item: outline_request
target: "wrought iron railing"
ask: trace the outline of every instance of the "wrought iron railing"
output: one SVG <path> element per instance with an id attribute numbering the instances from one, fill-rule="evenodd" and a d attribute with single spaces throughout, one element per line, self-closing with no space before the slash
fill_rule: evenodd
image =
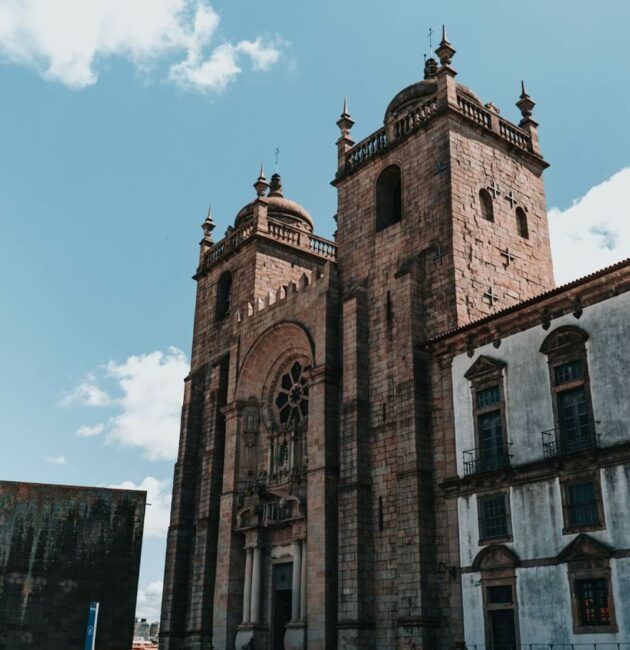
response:
<path id="1" fill-rule="evenodd" d="M 263 518 L 265 522 L 278 522 L 287 520 L 292 518 L 292 511 L 290 506 L 282 506 L 277 502 L 264 503 L 263 512 Z"/>
<path id="2" fill-rule="evenodd" d="M 543 451 L 544 458 L 550 458 L 567 455 L 590 449 L 598 448 L 600 435 L 596 429 L 597 421 L 589 421 L 585 427 L 580 427 L 579 430 L 567 430 L 566 428 L 558 427 L 541 432 Z"/>
<path id="3" fill-rule="evenodd" d="M 477 448 L 469 450 L 463 452 L 464 462 L 464 475 L 466 476 L 508 468 L 511 466 L 511 455 L 509 452 L 510 445 L 502 445 L 491 449 L 483 448 Z"/>

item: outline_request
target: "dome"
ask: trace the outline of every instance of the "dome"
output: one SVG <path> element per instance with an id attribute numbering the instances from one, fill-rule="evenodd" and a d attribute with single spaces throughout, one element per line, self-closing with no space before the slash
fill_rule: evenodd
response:
<path id="1" fill-rule="evenodd" d="M 268 203 L 268 216 L 287 225 L 311 232 L 313 232 L 313 222 L 311 217 L 307 210 L 296 202 L 284 197 L 282 189 L 281 178 L 279 174 L 274 174 L 271 179 L 269 194 L 265 198 Z M 253 216 L 255 200 L 246 205 L 236 214 L 235 227 L 238 227 L 244 223 Z"/>
<path id="2" fill-rule="evenodd" d="M 402 112 L 407 108 L 424 100 L 437 92 L 437 81 L 434 79 L 425 79 L 408 86 L 396 94 L 387 107 L 385 114 L 385 123 L 390 117 Z M 464 85 L 457 83 L 458 90 L 473 102 L 481 105 L 481 101 L 477 95 Z"/>

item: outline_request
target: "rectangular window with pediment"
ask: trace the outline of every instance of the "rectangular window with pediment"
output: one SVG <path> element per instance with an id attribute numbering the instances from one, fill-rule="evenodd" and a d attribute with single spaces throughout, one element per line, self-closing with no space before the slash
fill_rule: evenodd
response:
<path id="1" fill-rule="evenodd" d="M 468 475 L 499 470 L 509 467 L 510 459 L 506 422 L 504 392 L 504 376 L 505 363 L 482 355 L 473 365 L 465 375 L 471 384 L 476 445 L 474 449 L 464 451 L 464 474 Z"/>
<path id="2" fill-rule="evenodd" d="M 516 599 L 516 580 L 507 576 L 503 578 L 482 580 L 484 585 L 483 590 L 485 628 L 486 640 L 485 649 L 490 650 L 515 650 L 519 647 L 518 610 Z"/>
<path id="3" fill-rule="evenodd" d="M 618 631 L 615 614 L 611 580 L 610 569 L 600 570 L 594 568 L 590 570 L 583 570 L 574 575 L 570 568 L 569 575 L 572 591 L 573 631 L 577 634 L 598 634 L 613 633 Z"/>
<path id="4" fill-rule="evenodd" d="M 593 415 L 590 390 L 586 345 L 589 336 L 582 329 L 572 326 L 562 326 L 550 334 L 545 340 L 540 350 L 548 359 L 554 418 L 554 428 L 543 432 L 544 457 L 551 457 L 569 454 L 596 447 L 598 443 L 598 435 Z"/>
<path id="5" fill-rule="evenodd" d="M 592 579 L 586 579 L 576 580 L 575 585 L 576 598 L 578 607 L 579 622 L 581 626 L 609 626 L 611 622 L 608 586 L 608 581 L 604 578 L 594 578 Z"/>
<path id="6" fill-rule="evenodd" d="M 587 534 L 582 533 L 576 536 L 560 554 L 559 558 L 567 564 L 567 574 L 571 596 L 573 627 L 574 634 L 603 634 L 618 632 L 612 586 L 611 549 Z"/>

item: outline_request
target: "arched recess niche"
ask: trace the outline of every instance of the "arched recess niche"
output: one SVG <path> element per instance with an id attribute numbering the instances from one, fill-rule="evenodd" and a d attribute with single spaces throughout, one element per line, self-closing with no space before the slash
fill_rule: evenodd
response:
<path id="1" fill-rule="evenodd" d="M 263 406 L 261 415 L 263 423 L 267 429 L 271 426 L 274 416 L 272 401 L 273 392 L 282 373 L 292 363 L 297 360 L 305 369 L 313 365 L 314 355 L 314 343 L 305 328 L 298 323 L 284 322 L 273 326 L 262 334 L 248 351 L 244 359 L 239 373 L 235 395 L 236 401 L 255 400 Z"/>

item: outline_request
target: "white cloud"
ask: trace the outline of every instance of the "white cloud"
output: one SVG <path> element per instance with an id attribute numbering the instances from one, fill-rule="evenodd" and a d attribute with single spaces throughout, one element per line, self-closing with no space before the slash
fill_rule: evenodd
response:
<path id="1" fill-rule="evenodd" d="M 142 490 L 147 492 L 147 504 L 145 516 L 144 531 L 144 537 L 164 538 L 167 534 L 170 518 L 171 496 L 171 486 L 169 480 L 160 480 L 151 476 L 147 476 L 141 483 L 137 484 L 132 481 L 126 481 L 120 484 L 108 486 L 112 488 L 131 490 Z"/>
<path id="2" fill-rule="evenodd" d="M 109 405 L 112 402 L 110 396 L 103 390 L 96 385 L 96 379 L 93 374 L 90 374 L 70 392 L 65 394 L 59 404 L 66 407 L 73 406 L 93 406 L 97 407 Z"/>
<path id="3" fill-rule="evenodd" d="M 29 0 L 3 0 L 0 4 L 0 52 L 7 61 L 37 69 L 44 78 L 78 89 L 95 84 L 98 79 L 98 70 L 103 60 L 115 57 L 128 59 L 139 71 L 147 73 L 161 65 L 169 66 L 171 80 L 189 89 L 220 92 L 242 71 L 238 63 L 244 54 L 249 57 L 254 70 L 266 70 L 279 60 L 281 41 L 260 39 L 214 45 L 220 20 L 218 15 L 206 0 Z"/>
<path id="4" fill-rule="evenodd" d="M 171 68 L 170 78 L 183 87 L 204 90 L 214 90 L 221 93 L 231 80 L 242 71 L 238 63 L 239 58 L 242 53 L 249 55 L 254 70 L 267 70 L 278 61 L 281 52 L 274 43 L 264 44 L 259 37 L 254 41 L 241 41 L 237 45 L 223 44 L 215 48 L 208 59 L 204 59 L 196 49 L 191 49 L 187 59 Z"/>
<path id="5" fill-rule="evenodd" d="M 80 427 L 76 432 L 77 435 L 81 437 L 90 437 L 98 435 L 105 429 L 105 425 L 103 423 L 99 423 L 95 425 L 85 425 Z"/>
<path id="6" fill-rule="evenodd" d="M 55 457 L 49 456 L 45 457 L 45 461 L 51 464 L 64 465 L 68 462 L 65 456 L 61 455 L 59 456 L 53 456 Z"/>
<path id="7" fill-rule="evenodd" d="M 159 351 L 139 356 L 132 356 L 120 365 L 110 361 L 106 368 L 108 376 L 118 381 L 123 394 L 118 403 L 122 411 L 108 422 L 107 439 L 128 446 L 136 446 L 142 448 L 150 460 L 173 460 L 177 454 L 180 419 L 183 393 L 183 380 L 188 372 L 189 367 L 185 354 L 176 348 L 170 348 L 166 354 Z"/>
<path id="8" fill-rule="evenodd" d="M 161 605 L 163 586 L 161 579 L 150 583 L 143 589 L 138 590 L 136 609 L 136 617 L 142 618 L 146 618 L 148 622 L 159 621 L 161 612 Z"/>
<path id="9" fill-rule="evenodd" d="M 77 431 L 78 435 L 88 437 L 104 433 L 108 442 L 142 449 L 149 460 L 174 460 L 177 454 L 181 408 L 183 395 L 183 380 L 188 373 L 189 367 L 185 354 L 176 348 L 171 348 L 166 352 L 157 351 L 147 354 L 130 357 L 121 363 L 111 361 L 101 368 L 98 375 L 92 374 L 61 400 L 60 404 L 64 406 L 83 405 L 110 407 L 116 411 L 106 422 L 95 425 L 83 425 Z M 105 381 L 114 385 L 108 392 L 100 386 Z"/>
<path id="10" fill-rule="evenodd" d="M 280 46 L 284 43 L 278 39 L 271 43 L 264 43 L 259 36 L 255 41 L 241 41 L 237 47 L 238 50 L 249 55 L 252 61 L 252 66 L 254 70 L 258 70 L 265 71 L 277 63 L 280 57 Z"/>
<path id="11" fill-rule="evenodd" d="M 624 168 L 609 179 L 594 187 L 565 210 L 553 208 L 549 211 L 550 234 L 556 279 L 558 284 L 563 284 L 614 263 L 630 256 L 630 168 Z"/>

